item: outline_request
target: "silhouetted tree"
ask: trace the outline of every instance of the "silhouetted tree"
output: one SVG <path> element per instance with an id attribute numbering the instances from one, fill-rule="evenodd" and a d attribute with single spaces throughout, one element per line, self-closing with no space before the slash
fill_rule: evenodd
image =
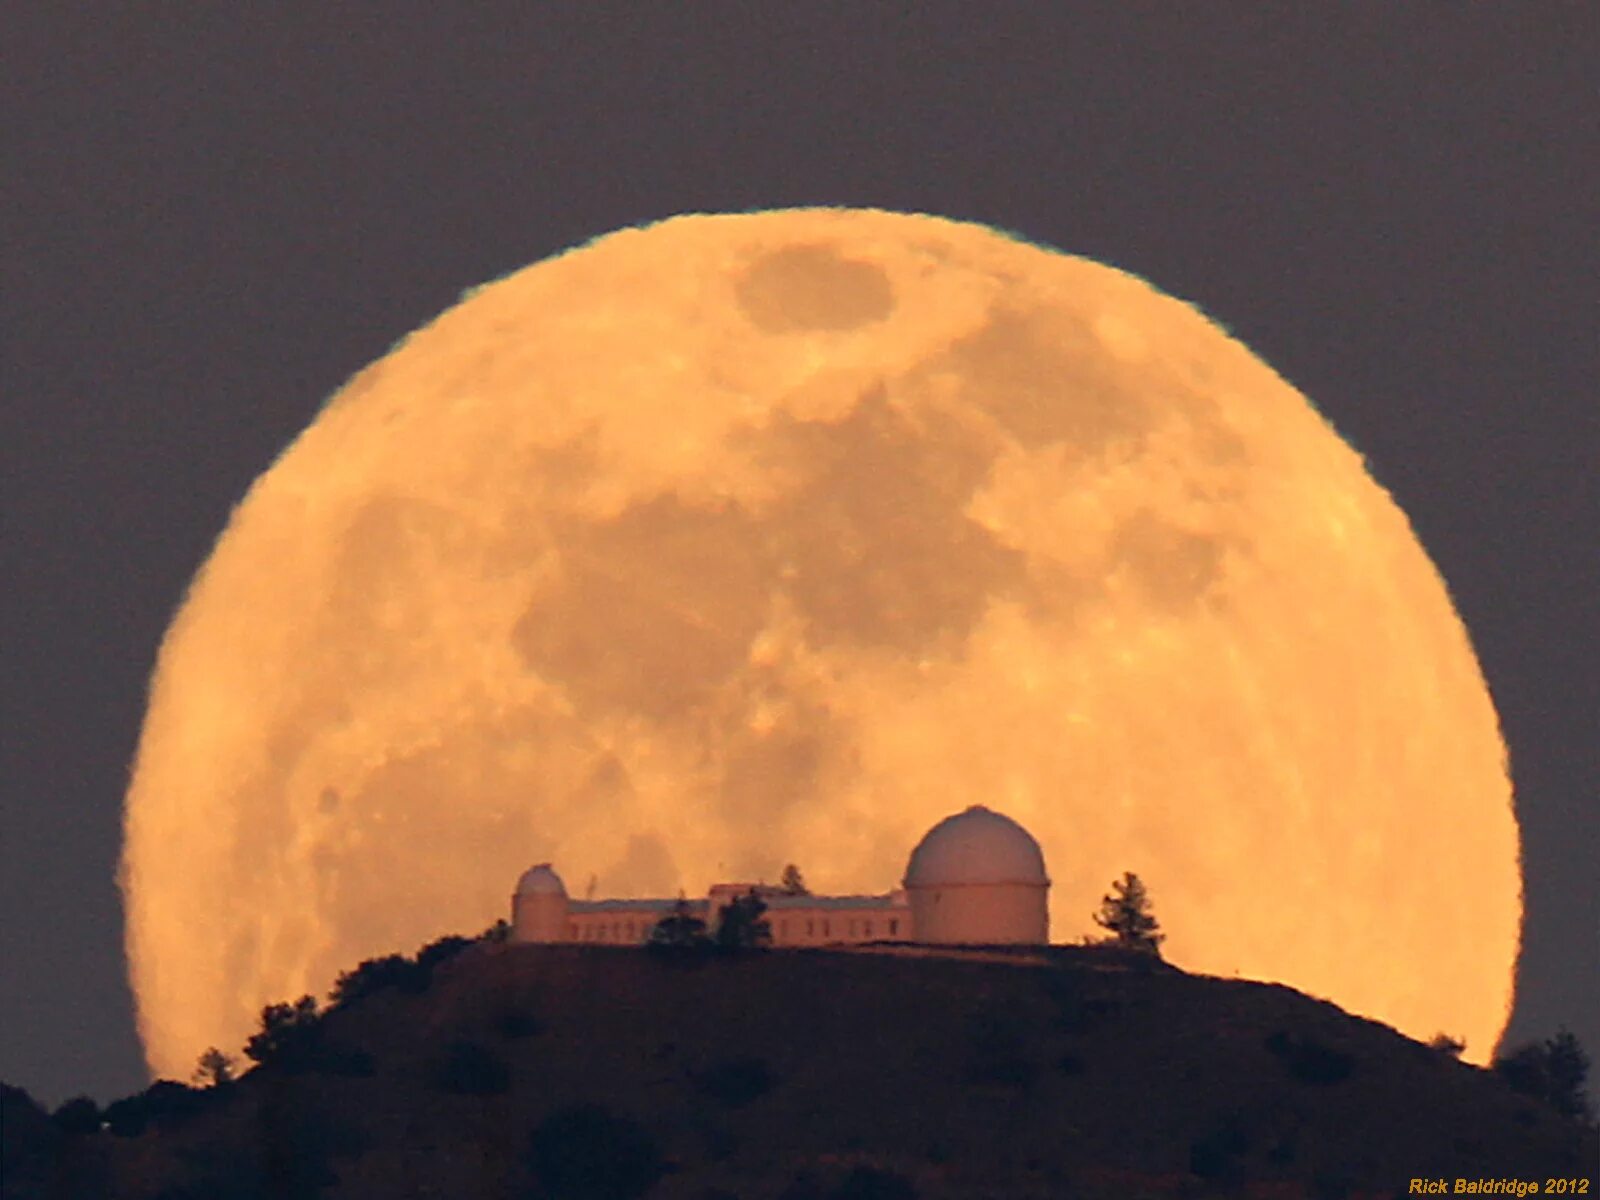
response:
<path id="1" fill-rule="evenodd" d="M 55 1125 L 64 1133 L 75 1136 L 100 1132 L 102 1119 L 98 1105 L 91 1097 L 79 1096 L 68 1100 L 56 1109 L 52 1116 Z"/>
<path id="2" fill-rule="evenodd" d="M 261 1030 L 250 1038 L 245 1047 L 245 1055 L 260 1065 L 276 1064 L 292 1072 L 312 1066 L 321 1042 L 321 1026 L 315 997 L 306 994 L 293 1004 L 283 1003 L 265 1006 L 261 1016 Z"/>
<path id="3" fill-rule="evenodd" d="M 753 888 L 744 896 L 736 898 L 720 910 L 716 938 L 719 949 L 733 951 L 764 948 L 771 943 L 771 924 L 762 916 L 768 907 Z"/>
<path id="4" fill-rule="evenodd" d="M 432 972 L 440 965 L 457 955 L 472 944 L 471 940 L 457 935 L 446 935 L 424 946 L 417 952 L 416 962 L 431 981 Z"/>
<path id="5" fill-rule="evenodd" d="M 1563 1115 L 1588 1121 L 1593 1116 L 1586 1088 L 1586 1083 L 1590 1062 L 1578 1039 L 1567 1030 L 1561 1028 L 1556 1035 L 1542 1042 L 1526 1043 L 1495 1059 L 1493 1068 L 1514 1090 L 1546 1102 Z"/>
<path id="6" fill-rule="evenodd" d="M 192 1079 L 195 1084 L 202 1087 L 221 1087 L 232 1083 L 235 1078 L 234 1068 L 236 1064 L 233 1057 L 212 1046 L 200 1055 Z"/>
<path id="7" fill-rule="evenodd" d="M 780 885 L 785 893 L 792 895 L 807 895 L 811 894 L 797 865 L 790 863 L 784 867 L 781 877 Z"/>
<path id="8" fill-rule="evenodd" d="M 340 973 L 330 993 L 330 1000 L 334 1006 L 343 1007 L 382 990 L 394 988 L 409 994 L 419 994 L 427 989 L 430 971 L 417 962 L 398 954 L 363 961 L 355 969 Z"/>
<path id="9" fill-rule="evenodd" d="M 501 944 L 508 941 L 511 929 L 509 923 L 503 918 L 498 920 L 481 934 L 479 936 L 479 940 L 492 944 Z"/>
<path id="10" fill-rule="evenodd" d="M 1428 1047 L 1438 1053 L 1450 1058 L 1459 1059 L 1466 1047 L 1466 1040 L 1439 1032 L 1428 1042 Z"/>
<path id="11" fill-rule="evenodd" d="M 1109 931 L 1112 936 L 1106 940 L 1126 948 L 1159 955 L 1159 946 L 1165 935 L 1159 932 L 1159 923 L 1150 911 L 1150 901 L 1143 882 L 1133 872 L 1125 872 L 1121 880 L 1113 882 L 1111 892 L 1103 897 L 1100 910 L 1092 916 L 1096 924 Z"/>
<path id="12" fill-rule="evenodd" d="M 653 947 L 687 949 L 709 945 L 710 939 L 706 931 L 706 923 L 694 915 L 690 904 L 681 894 L 672 913 L 656 922 L 649 935 L 649 945 Z"/>
<path id="13" fill-rule="evenodd" d="M 539 1195 L 558 1200 L 633 1200 L 646 1194 L 670 1169 L 650 1132 L 633 1119 L 617 1115 L 600 1105 L 584 1104 L 557 1110 L 544 1119 L 532 1132 L 526 1161 L 540 1188 Z"/>

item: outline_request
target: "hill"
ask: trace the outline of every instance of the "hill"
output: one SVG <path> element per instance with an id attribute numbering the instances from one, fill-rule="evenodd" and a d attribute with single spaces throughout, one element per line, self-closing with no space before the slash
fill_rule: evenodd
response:
<path id="1" fill-rule="evenodd" d="M 1494 1075 L 1282 986 L 1189 975 L 1149 959 L 1078 946 L 1019 953 L 892 947 L 664 957 L 630 947 L 469 945 L 430 972 L 370 972 L 370 989 L 286 1035 L 276 1060 L 219 1089 L 157 1088 L 115 1118 L 122 1132 L 63 1134 L 13 1091 L 5 1095 L 6 1195 L 149 1198 L 634 1196 L 664 1200 L 942 1198 L 1406 1195 L 1412 1178 L 1537 1181 L 1595 1174 L 1595 1132 L 1512 1090 Z"/>

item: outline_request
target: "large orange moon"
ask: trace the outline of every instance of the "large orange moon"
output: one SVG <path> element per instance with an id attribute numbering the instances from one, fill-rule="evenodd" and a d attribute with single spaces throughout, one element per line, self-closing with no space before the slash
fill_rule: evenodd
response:
<path id="1" fill-rule="evenodd" d="M 1461 620 L 1403 514 L 1306 398 L 1201 313 L 1128 274 L 972 224 L 871 210 L 808 209 L 678 218 L 609 235 L 479 289 L 353 378 L 247 493 L 163 640 L 126 807 L 127 951 L 149 1067 L 183 1078 L 205 1046 L 238 1047 L 267 1003 L 327 989 L 341 968 L 504 916 L 516 875 L 533 861 L 554 861 L 577 896 L 702 894 L 713 881 L 772 879 L 792 860 L 821 892 L 888 890 L 926 828 L 974 802 L 1007 812 L 1039 838 L 1050 868 L 1052 937 L 1076 941 L 1112 879 L 1131 868 L 1148 882 L 1172 962 L 1193 971 L 1282 982 L 1423 1038 L 1443 1030 L 1484 1060 L 1506 1024 L 1520 936 L 1519 843 L 1498 720 Z"/>

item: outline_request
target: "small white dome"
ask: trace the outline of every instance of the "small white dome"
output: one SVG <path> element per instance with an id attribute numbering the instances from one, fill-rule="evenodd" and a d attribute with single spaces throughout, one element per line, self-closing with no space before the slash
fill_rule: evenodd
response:
<path id="1" fill-rule="evenodd" d="M 977 804 L 934 825 L 917 845 L 909 859 L 904 880 L 906 888 L 970 884 L 1016 883 L 1048 886 L 1041 847 L 1028 831 L 1012 819 Z"/>
<path id="2" fill-rule="evenodd" d="M 547 862 L 538 864 L 526 871 L 519 879 L 516 889 L 516 895 L 558 894 L 564 896 L 566 892 L 562 881 L 550 864 Z"/>

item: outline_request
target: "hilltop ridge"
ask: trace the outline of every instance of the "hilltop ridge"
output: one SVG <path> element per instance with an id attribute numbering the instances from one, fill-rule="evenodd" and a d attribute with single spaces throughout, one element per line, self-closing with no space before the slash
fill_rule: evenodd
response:
<path id="1" fill-rule="evenodd" d="M 335 1051 L 313 1064 L 270 1063 L 131 1137 L 36 1130 L 25 1170 L 6 1183 L 7 1196 L 106 1195 L 140 1200 L 291 1195 L 349 1197 L 646 1195 L 664 1200 L 1002 1197 L 1252 1195 L 1264 1197 L 1405 1195 L 1411 1178 L 1575 1178 L 1594 1174 L 1594 1132 L 1513 1091 L 1494 1075 L 1281 985 L 1189 975 L 1149 957 L 1081 947 L 969 950 L 902 946 L 665 956 L 636 948 L 475 943 L 436 965 L 419 990 L 387 986 L 328 1010 L 316 1025 L 320 1044 Z M 586 1138 L 615 1169 L 634 1163 L 645 1190 L 588 1191 L 567 1188 L 561 1156 Z"/>

